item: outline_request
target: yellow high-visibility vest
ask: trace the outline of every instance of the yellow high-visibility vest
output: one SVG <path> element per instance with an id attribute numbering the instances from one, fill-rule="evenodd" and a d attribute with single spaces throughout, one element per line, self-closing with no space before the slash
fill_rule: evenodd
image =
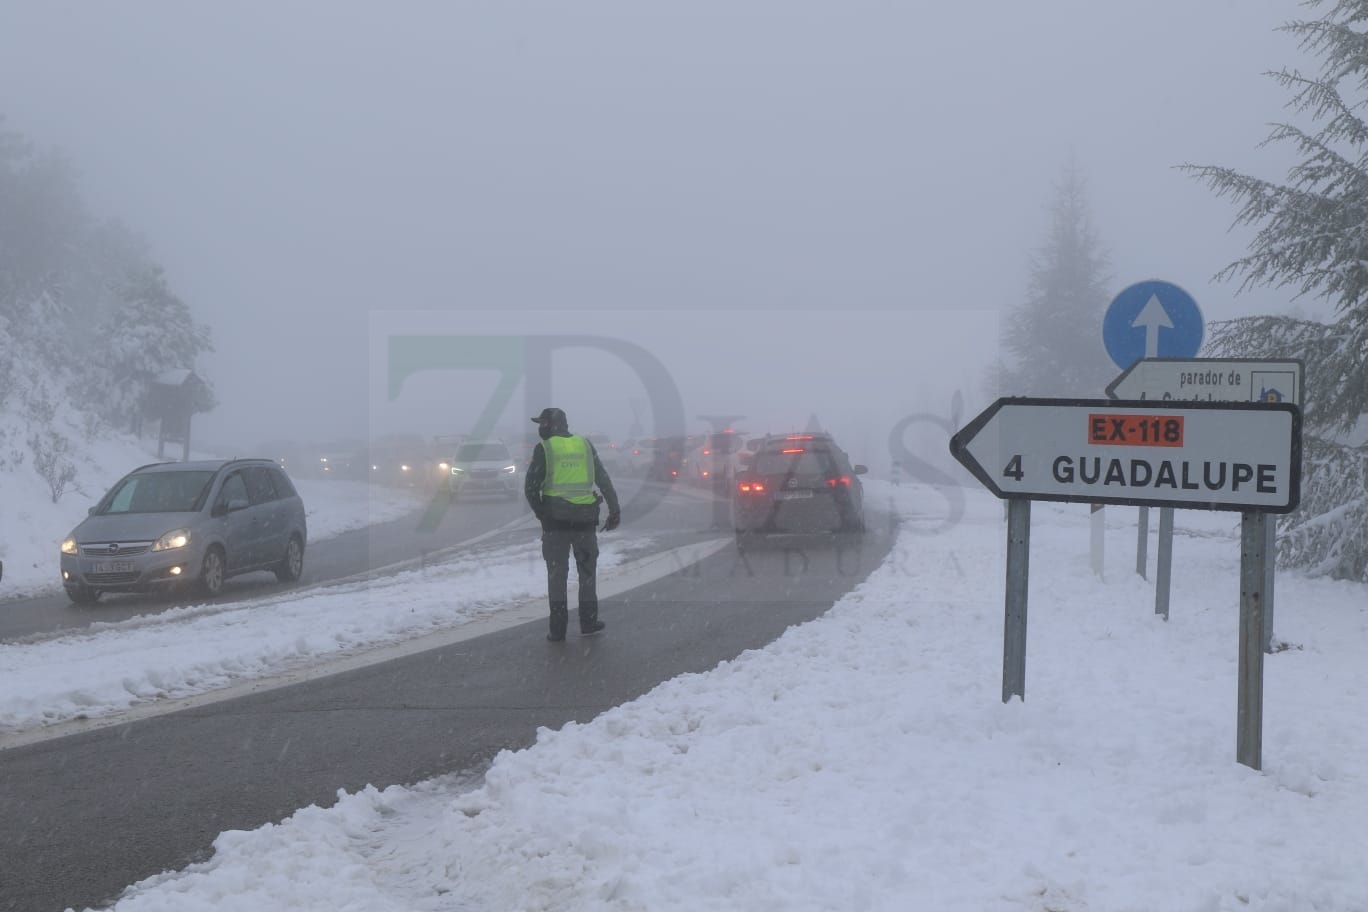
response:
<path id="1" fill-rule="evenodd" d="M 589 443 L 582 437 L 572 435 L 567 437 L 553 436 L 542 441 L 546 459 L 546 477 L 542 488 L 544 496 L 556 497 L 576 504 L 593 504 L 596 499 L 593 491 L 594 481 L 594 467 Z"/>

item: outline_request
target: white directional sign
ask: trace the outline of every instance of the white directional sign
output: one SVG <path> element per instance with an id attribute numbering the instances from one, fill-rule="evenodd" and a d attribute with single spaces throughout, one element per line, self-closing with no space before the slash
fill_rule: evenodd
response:
<path id="1" fill-rule="evenodd" d="M 1119 402 L 1108 400 L 1001 398 L 952 437 L 950 452 L 998 497 L 1058 501 L 1280 513 L 1291 512 L 1300 500 L 1301 420 L 1299 408 L 1289 404 L 1230 402 Z"/>
<path id="2" fill-rule="evenodd" d="M 1120 374 L 1105 390 L 1109 398 L 1127 400 L 1162 400 L 1275 402 L 1302 403 L 1303 362 L 1293 359 L 1277 360 L 1146 358 L 1137 361 Z"/>

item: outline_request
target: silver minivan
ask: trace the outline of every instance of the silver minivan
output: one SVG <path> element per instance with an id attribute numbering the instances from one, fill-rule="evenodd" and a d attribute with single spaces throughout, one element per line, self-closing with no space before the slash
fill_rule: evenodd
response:
<path id="1" fill-rule="evenodd" d="M 304 505 L 291 481 L 279 465 L 268 458 L 146 464 L 120 479 L 61 544 L 61 577 L 68 597 L 76 603 L 92 603 L 104 592 L 146 591 L 178 585 L 195 586 L 205 595 L 216 595 L 230 576 L 261 570 L 271 571 L 283 582 L 296 581 L 302 572 L 307 533 Z"/>

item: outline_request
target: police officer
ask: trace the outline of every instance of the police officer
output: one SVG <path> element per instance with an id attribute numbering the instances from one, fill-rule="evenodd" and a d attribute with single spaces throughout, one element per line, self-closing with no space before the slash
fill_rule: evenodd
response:
<path id="1" fill-rule="evenodd" d="M 606 626 L 599 618 L 596 588 L 596 567 L 599 550 L 596 536 L 600 502 L 607 501 L 608 515 L 603 531 L 616 530 L 621 520 L 617 493 L 593 446 L 585 439 L 569 432 L 566 414 L 559 408 L 547 408 L 531 420 L 537 424 L 541 442 L 534 449 L 523 487 L 526 498 L 542 526 L 542 553 L 547 566 L 550 627 L 547 639 L 553 642 L 564 641 L 567 632 L 569 555 L 573 552 L 577 568 L 579 624 L 582 636 L 593 636 Z"/>

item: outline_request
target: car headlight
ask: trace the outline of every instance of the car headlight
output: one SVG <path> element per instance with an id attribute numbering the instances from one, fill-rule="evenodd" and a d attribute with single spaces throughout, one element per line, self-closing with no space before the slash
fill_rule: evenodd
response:
<path id="1" fill-rule="evenodd" d="M 501 470 L 505 473 L 512 474 L 516 473 L 517 469 L 516 465 L 508 465 Z"/>
<path id="2" fill-rule="evenodd" d="M 450 464 L 442 461 L 439 465 L 439 469 L 444 472 L 450 469 Z"/>
<path id="3" fill-rule="evenodd" d="M 70 536 L 63 540 L 60 547 L 61 553 L 70 555 L 74 555 L 78 553 L 78 548 L 74 537 Z"/>
<path id="4" fill-rule="evenodd" d="M 151 551 L 161 551 L 182 548 L 188 545 L 190 541 L 190 532 L 186 529 L 177 529 L 163 534 L 153 545 Z"/>

